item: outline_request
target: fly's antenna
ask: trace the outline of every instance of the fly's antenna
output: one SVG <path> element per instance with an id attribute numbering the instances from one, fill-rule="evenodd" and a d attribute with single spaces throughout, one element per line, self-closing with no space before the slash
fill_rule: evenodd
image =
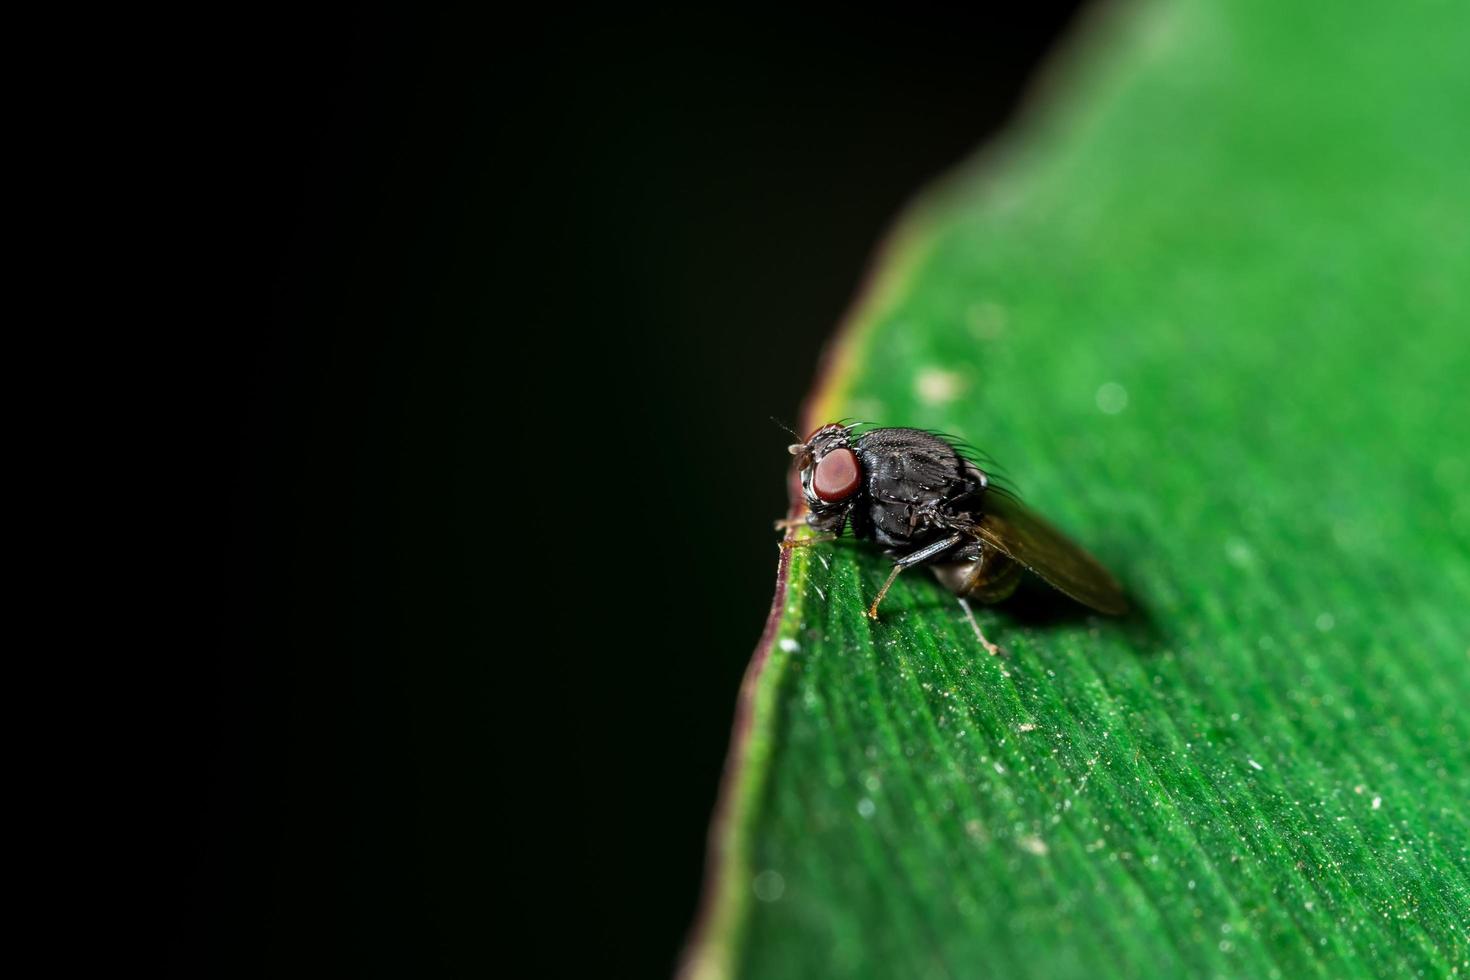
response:
<path id="1" fill-rule="evenodd" d="M 803 441 L 802 439 L 794 430 L 774 416 L 770 416 L 770 420 L 780 428 L 789 434 L 799 443 Z"/>

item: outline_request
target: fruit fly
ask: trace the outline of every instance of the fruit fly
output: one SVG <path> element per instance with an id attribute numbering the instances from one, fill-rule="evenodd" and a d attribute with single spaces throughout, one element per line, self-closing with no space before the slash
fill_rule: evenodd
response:
<path id="1" fill-rule="evenodd" d="M 943 585 L 959 597 L 989 603 L 1001 601 L 1013 593 L 1024 570 L 1029 570 L 1066 595 L 1100 612 L 1117 615 L 1128 610 L 1123 589 L 1104 566 L 1007 491 L 993 485 L 988 475 L 943 436 L 912 428 L 873 428 L 855 436 L 854 427 L 832 422 L 819 428 L 804 442 L 791 445 L 809 513 L 804 520 L 819 536 L 782 542 L 787 548 L 837 538 L 849 526 L 857 539 L 876 541 L 894 561 L 890 574 L 867 611 L 876 620 L 881 601 L 900 572 L 909 567 L 929 566 Z M 800 525 L 798 519 L 778 522 L 780 529 Z M 974 628 L 992 654 L 998 650 Z"/>

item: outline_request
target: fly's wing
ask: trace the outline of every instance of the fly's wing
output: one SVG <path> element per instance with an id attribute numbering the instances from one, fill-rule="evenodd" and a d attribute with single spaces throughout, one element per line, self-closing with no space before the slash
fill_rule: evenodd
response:
<path id="1" fill-rule="evenodd" d="M 984 510 L 978 520 L 965 522 L 961 528 L 1015 560 L 1070 597 L 1103 613 L 1118 615 L 1127 611 L 1128 604 L 1122 588 L 1107 569 L 1088 553 L 1015 498 L 992 488 L 984 496 Z"/>

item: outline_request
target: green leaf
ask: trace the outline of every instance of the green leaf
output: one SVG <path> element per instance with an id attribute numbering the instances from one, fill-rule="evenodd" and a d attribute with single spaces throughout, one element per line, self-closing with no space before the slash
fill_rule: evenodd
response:
<path id="1" fill-rule="evenodd" d="M 875 548 L 839 541 L 783 557 L 772 619 L 743 688 L 724 795 L 714 824 L 708 891 L 685 967 L 690 976 L 1448 976 L 1470 972 L 1470 178 L 1470 5 L 1295 3 L 1128 3 L 1091 20 L 1012 137 L 925 197 L 901 223 L 865 296 L 833 348 L 805 424 L 846 417 L 956 432 L 997 458 L 1022 496 L 1116 570 L 1141 612 L 1119 622 L 1037 599 L 977 609 L 979 623 L 1007 656 L 986 656 L 957 602 L 924 572 L 901 575 L 875 624 L 862 614 L 889 567 Z"/>

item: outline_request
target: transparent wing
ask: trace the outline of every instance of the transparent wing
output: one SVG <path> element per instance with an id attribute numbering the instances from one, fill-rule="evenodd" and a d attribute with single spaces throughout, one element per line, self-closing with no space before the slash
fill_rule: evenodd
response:
<path id="1" fill-rule="evenodd" d="M 1123 589 L 1109 571 L 1087 552 L 1011 495 L 991 489 L 984 496 L 984 511 L 977 521 L 965 521 L 956 525 L 1015 560 L 1070 597 L 1103 613 L 1118 615 L 1127 611 L 1128 605 Z"/>

